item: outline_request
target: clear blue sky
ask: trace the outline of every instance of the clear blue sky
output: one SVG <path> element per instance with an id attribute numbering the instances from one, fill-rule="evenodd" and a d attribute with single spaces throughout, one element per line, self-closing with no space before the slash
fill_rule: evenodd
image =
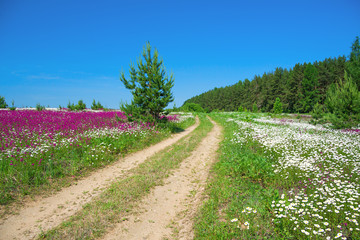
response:
<path id="1" fill-rule="evenodd" d="M 231 85 L 246 78 L 251 80 L 255 74 L 262 74 L 273 70 L 277 67 L 289 68 L 298 63 L 320 61 L 329 57 L 348 56 L 355 37 L 360 35 L 360 0 L 319 1 L 315 0 L 293 1 L 240 1 L 213 1 L 179 0 L 157 1 L 130 1 L 31 0 L 0 0 L 0 95 L 5 97 L 8 104 L 14 99 L 16 107 L 34 106 L 38 103 L 51 107 L 66 106 L 69 101 L 74 102 L 83 99 L 89 108 L 94 98 L 109 108 L 118 108 L 121 101 L 130 101 L 132 96 L 119 80 L 119 71 L 124 70 L 127 77 L 130 62 L 136 62 L 140 55 L 147 41 L 157 48 L 167 70 L 175 75 L 175 85 L 173 89 L 176 105 L 181 106 L 186 99 L 216 87 Z"/>

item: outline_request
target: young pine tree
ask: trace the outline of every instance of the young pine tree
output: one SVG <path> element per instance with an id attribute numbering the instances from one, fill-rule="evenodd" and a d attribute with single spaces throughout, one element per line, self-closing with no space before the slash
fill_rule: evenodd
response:
<path id="1" fill-rule="evenodd" d="M 319 98 L 319 94 L 317 89 L 318 85 L 318 72 L 315 66 L 310 63 L 306 67 L 304 71 L 304 77 L 302 81 L 302 87 L 303 93 L 302 91 L 303 97 L 302 104 L 303 108 L 303 112 L 308 112 L 312 111 L 313 106 L 318 102 Z"/>
<path id="2" fill-rule="evenodd" d="M 356 85 L 353 81 L 351 75 L 350 77 L 346 71 L 345 73 L 345 80 L 343 81 L 339 80 L 339 83 L 332 87 L 330 87 L 327 93 L 326 105 L 329 111 L 332 115 L 330 120 L 332 123 L 334 128 L 347 128 L 355 126 L 359 124 L 360 116 L 360 93 Z"/>
<path id="3" fill-rule="evenodd" d="M 127 89 L 130 89 L 133 96 L 133 99 L 130 104 L 123 104 L 121 108 L 127 115 L 130 120 L 135 120 L 158 121 L 168 104 L 174 100 L 171 90 L 174 85 L 174 79 L 171 73 L 170 78 L 166 75 L 165 68 L 163 65 L 163 61 L 159 59 L 159 55 L 156 48 L 152 56 L 150 43 L 147 43 L 143 50 L 142 56 L 143 60 L 140 58 L 137 63 L 137 70 L 132 63 L 130 67 L 130 80 L 126 79 L 124 74 L 122 71 L 120 79 Z"/>
<path id="4" fill-rule="evenodd" d="M 92 104 L 91 108 L 92 110 L 96 110 L 103 109 L 104 108 L 98 100 L 97 104 L 94 98 Z"/>
<path id="5" fill-rule="evenodd" d="M 7 108 L 8 106 L 8 105 L 5 100 L 5 97 L 0 96 L 0 108 Z"/>
<path id="6" fill-rule="evenodd" d="M 356 38 L 353 44 L 352 45 L 351 50 L 352 50 L 349 57 L 349 61 L 346 64 L 346 69 L 356 85 L 357 85 L 359 91 L 360 89 L 360 44 L 359 37 L 356 37 Z"/>
<path id="7" fill-rule="evenodd" d="M 257 103 L 255 101 L 254 104 L 252 106 L 252 111 L 255 113 L 259 112 L 258 111 Z"/>
<path id="8" fill-rule="evenodd" d="M 280 98 L 277 97 L 273 107 L 273 112 L 276 114 L 281 114 L 283 110 L 282 108 L 282 104 Z"/>
<path id="9" fill-rule="evenodd" d="M 77 106 L 76 104 L 75 109 L 80 111 L 86 109 L 86 104 L 82 101 L 84 100 L 79 100 Z"/>

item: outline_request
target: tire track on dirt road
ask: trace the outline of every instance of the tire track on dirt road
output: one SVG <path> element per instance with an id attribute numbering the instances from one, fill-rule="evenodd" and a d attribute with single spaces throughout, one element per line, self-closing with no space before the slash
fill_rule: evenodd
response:
<path id="1" fill-rule="evenodd" d="M 102 239 L 108 240 L 115 239 L 169 239 L 173 238 L 172 228 L 176 227 L 179 232 L 177 237 L 183 239 L 193 239 L 193 220 L 198 208 L 201 204 L 203 199 L 202 197 L 209 171 L 213 163 L 217 158 L 217 152 L 222 134 L 221 128 L 213 121 L 210 121 L 214 124 L 213 128 L 201 142 L 198 148 L 186 159 L 182 162 L 180 167 L 174 171 L 172 175 L 167 178 L 164 185 L 155 187 L 151 192 L 141 203 L 137 212 L 127 216 L 127 220 L 120 223 Z M 178 223 L 174 227 L 174 221 Z"/>
<path id="2" fill-rule="evenodd" d="M 93 173 L 89 176 L 77 182 L 73 185 L 62 190 L 52 196 L 28 203 L 15 215 L 8 216 L 0 221 L 0 239 L 4 240 L 11 239 L 31 239 L 35 238 L 43 231 L 50 230 L 58 225 L 81 209 L 83 205 L 89 202 L 110 185 L 113 180 L 123 176 L 131 169 L 139 165 L 151 156 L 172 145 L 193 131 L 199 124 L 198 117 L 195 124 L 184 131 L 173 136 L 161 142 L 123 158 L 115 163 L 108 166 Z"/>

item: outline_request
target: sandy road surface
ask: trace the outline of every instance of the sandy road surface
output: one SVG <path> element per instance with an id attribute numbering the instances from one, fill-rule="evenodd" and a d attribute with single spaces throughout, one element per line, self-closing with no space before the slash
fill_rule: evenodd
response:
<path id="1" fill-rule="evenodd" d="M 216 154 L 221 138 L 221 129 L 213 120 L 214 127 L 202 141 L 197 149 L 193 151 L 192 155 L 183 161 L 179 169 L 176 169 L 171 176 L 167 178 L 164 185 L 155 187 L 152 191 L 149 196 L 144 199 L 140 205 L 138 212 L 128 217 L 128 220 L 120 223 L 102 239 L 110 240 L 111 239 L 124 239 L 128 240 L 133 239 L 172 239 L 176 238 L 183 239 L 193 239 L 193 220 L 197 210 L 202 201 L 202 195 L 211 165 L 216 159 Z M 175 226 L 178 232 L 177 236 L 173 236 L 172 230 Z"/>
<path id="2" fill-rule="evenodd" d="M 35 202 L 28 203 L 21 209 L 17 215 L 8 216 L 6 219 L 0 219 L 0 240 L 15 239 L 33 239 L 43 231 L 49 230 L 58 225 L 81 209 L 83 205 L 91 201 L 94 197 L 98 195 L 115 179 L 122 176 L 130 169 L 145 161 L 149 157 L 156 153 L 173 144 L 193 131 L 199 124 L 198 118 L 197 123 L 184 131 L 175 135 L 170 138 L 148 148 L 132 154 L 105 168 L 99 170 L 87 177 L 79 181 L 75 184 L 62 190 L 53 196 L 39 200 Z"/>

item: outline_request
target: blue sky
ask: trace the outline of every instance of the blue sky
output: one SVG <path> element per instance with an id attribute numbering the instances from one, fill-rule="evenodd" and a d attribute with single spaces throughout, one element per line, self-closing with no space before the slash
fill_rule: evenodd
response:
<path id="1" fill-rule="evenodd" d="M 34 106 L 38 103 L 51 107 L 66 106 L 69 101 L 76 102 L 82 98 L 89 108 L 93 99 L 99 100 L 105 107 L 118 108 L 120 102 L 129 102 L 132 96 L 119 80 L 119 76 L 122 69 L 128 77 L 129 64 L 137 61 L 147 40 L 158 50 L 168 72 L 173 72 L 175 79 L 174 93 L 176 106 L 181 106 L 185 100 L 215 87 L 231 85 L 246 78 L 251 80 L 254 75 L 272 71 L 277 67 L 289 68 L 298 63 L 320 61 L 329 57 L 348 56 L 355 37 L 360 35 L 360 0 L 320 1 L 313 0 L 295 1 L 226 1 L 169 0 L 165 1 L 112 1 L 48 0 L 36 1 L 0 0 L 0 96 L 5 96 L 8 105 L 13 99 L 16 107 Z"/>

